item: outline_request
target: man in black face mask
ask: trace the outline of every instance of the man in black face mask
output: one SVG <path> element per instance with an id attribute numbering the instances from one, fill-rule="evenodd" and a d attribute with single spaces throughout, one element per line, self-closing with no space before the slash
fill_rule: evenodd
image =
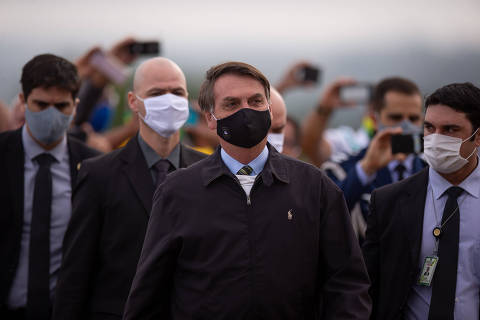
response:
<path id="1" fill-rule="evenodd" d="M 229 62 L 210 68 L 200 91 L 199 103 L 206 116 L 208 127 L 216 131 L 220 138 L 220 146 L 214 154 L 190 167 L 171 174 L 157 190 L 140 260 L 125 310 L 124 319 L 338 319 L 368 319 L 370 313 L 369 282 L 359 247 L 352 229 L 344 198 L 340 190 L 315 167 L 280 154 L 267 143 L 267 134 L 271 123 L 270 86 L 265 76 L 252 66 L 237 62 Z"/>

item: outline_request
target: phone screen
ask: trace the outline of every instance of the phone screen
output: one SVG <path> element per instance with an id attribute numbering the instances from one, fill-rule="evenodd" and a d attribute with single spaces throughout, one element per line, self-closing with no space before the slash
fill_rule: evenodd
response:
<path id="1" fill-rule="evenodd" d="M 365 104 L 369 102 L 371 98 L 373 90 L 372 84 L 368 83 L 358 83 L 354 85 L 344 86 L 340 88 L 340 99 L 344 102 L 356 103 L 361 104 Z"/>

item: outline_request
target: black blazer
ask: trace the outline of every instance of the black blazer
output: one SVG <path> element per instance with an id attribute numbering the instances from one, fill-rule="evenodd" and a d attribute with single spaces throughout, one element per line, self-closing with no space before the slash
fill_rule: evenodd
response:
<path id="1" fill-rule="evenodd" d="M 24 210 L 24 150 L 22 140 L 22 128 L 12 131 L 8 131 L 0 134 L 0 201 L 1 205 L 0 212 L 0 306 L 6 302 L 18 264 L 20 249 Z M 78 169 L 82 160 L 98 155 L 98 152 L 89 148 L 81 142 L 73 138 L 67 136 L 67 142 L 69 155 L 71 176 L 72 190 L 75 183 Z"/>
<path id="2" fill-rule="evenodd" d="M 53 319 L 98 319 L 121 318 L 124 306 L 135 272 L 138 259 L 140 255 L 151 208 L 154 191 L 153 181 L 137 139 L 133 138 L 124 148 L 85 162 L 80 170 L 77 188 L 74 190 L 72 218 L 64 240 L 64 256 L 58 282 Z M 185 167 L 207 156 L 182 145 L 180 145 L 180 167 Z"/>
<path id="3" fill-rule="evenodd" d="M 372 284 L 370 291 L 373 302 L 372 319 L 386 320 L 393 319 L 403 319 L 403 311 L 407 301 L 410 290 L 418 278 L 420 270 L 419 265 L 419 260 L 422 237 L 424 210 L 428 181 L 428 167 L 418 173 L 400 182 L 377 189 L 372 193 L 366 238 L 363 248 L 364 257 Z"/>

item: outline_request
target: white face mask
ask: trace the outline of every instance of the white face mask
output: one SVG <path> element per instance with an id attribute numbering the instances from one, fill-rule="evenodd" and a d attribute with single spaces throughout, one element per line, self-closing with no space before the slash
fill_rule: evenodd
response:
<path id="1" fill-rule="evenodd" d="M 267 137 L 267 141 L 280 153 L 283 151 L 284 135 L 284 133 L 268 133 Z"/>
<path id="2" fill-rule="evenodd" d="M 463 158 L 460 154 L 461 145 L 477 133 L 478 128 L 470 137 L 464 140 L 457 138 L 439 134 L 431 134 L 424 137 L 424 153 L 426 161 L 432 168 L 438 172 L 448 174 L 457 171 L 467 164 L 470 157 L 476 153 L 477 149 L 475 147 L 473 151 L 467 158 Z"/>
<path id="3" fill-rule="evenodd" d="M 169 93 L 162 95 L 143 99 L 137 96 L 138 99 L 144 103 L 146 111 L 145 118 L 139 112 L 139 117 L 153 130 L 163 137 L 169 137 L 184 125 L 189 115 L 188 102 L 186 98 Z"/>

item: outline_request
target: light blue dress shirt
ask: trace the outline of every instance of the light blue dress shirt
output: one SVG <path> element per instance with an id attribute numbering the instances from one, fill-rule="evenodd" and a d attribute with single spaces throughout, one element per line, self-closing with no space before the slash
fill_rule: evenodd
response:
<path id="1" fill-rule="evenodd" d="M 50 286 L 51 298 L 53 299 L 60 266 L 62 257 L 62 243 L 67 226 L 71 216 L 71 181 L 69 157 L 66 137 L 52 150 L 46 151 L 34 141 L 27 131 L 25 125 L 22 130 L 22 139 L 24 151 L 24 214 L 19 262 L 9 295 L 7 302 L 8 307 L 13 309 L 26 306 L 27 301 L 29 252 L 30 232 L 32 216 L 34 187 L 35 183 L 35 177 L 39 166 L 37 162 L 32 159 L 42 153 L 50 153 L 57 161 L 51 164 L 52 186 L 51 220 L 50 233 Z"/>
<path id="2" fill-rule="evenodd" d="M 458 320 L 479 318 L 480 254 L 480 165 L 458 186 L 465 190 L 457 200 L 459 205 L 460 219 L 459 248 L 454 318 Z M 425 257 L 433 254 L 435 246 L 435 240 L 431 230 L 442 220 L 443 210 L 448 196 L 444 193 L 452 185 L 430 167 L 429 172 L 429 181 L 425 206 L 421 251 L 418 266 L 422 268 Z M 410 320 L 417 319 L 428 319 L 428 314 L 432 291 L 430 287 L 415 285 L 412 289 L 408 300 L 404 319 Z"/>
<path id="3" fill-rule="evenodd" d="M 251 176 L 260 174 L 263 169 L 268 158 L 269 151 L 266 145 L 261 153 L 254 159 L 248 164 L 253 170 Z M 221 147 L 221 157 L 223 161 L 230 171 L 235 175 L 237 174 L 238 170 L 240 170 L 244 165 L 232 157 Z"/>
<path id="4" fill-rule="evenodd" d="M 416 155 L 410 154 L 403 162 L 396 160 L 391 161 L 387 166 L 389 170 L 393 182 L 398 182 L 398 172 L 394 170 L 398 164 L 402 163 L 406 169 L 404 173 L 404 178 L 406 178 L 413 174 L 413 162 Z M 376 177 L 376 173 L 369 176 L 365 172 L 362 168 L 359 160 L 355 166 L 356 173 L 362 185 L 365 186 L 373 182 Z"/>

